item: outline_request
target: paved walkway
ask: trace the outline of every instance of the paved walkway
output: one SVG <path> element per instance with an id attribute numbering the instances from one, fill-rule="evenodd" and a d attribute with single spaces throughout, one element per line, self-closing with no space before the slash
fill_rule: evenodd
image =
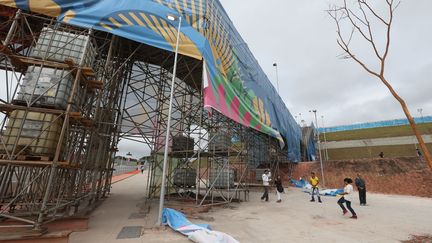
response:
<path id="1" fill-rule="evenodd" d="M 228 207 L 216 207 L 205 215 L 209 222 L 191 219 L 195 223 L 208 223 L 215 230 L 227 233 L 241 242 L 336 242 L 399 242 L 408 238 L 410 234 L 421 235 L 432 234 L 432 199 L 415 197 L 377 194 L 368 194 L 368 200 L 369 206 L 360 208 L 356 199 L 353 205 L 359 216 L 359 220 L 353 220 L 341 215 L 341 211 L 336 203 L 337 198 L 325 197 L 322 204 L 309 202 L 309 196 L 298 189 L 289 188 L 283 196 L 283 203 L 275 203 L 275 194 L 271 193 L 271 201 L 267 203 L 259 201 L 260 192 L 251 192 L 250 202 L 238 204 L 234 203 Z M 157 211 L 157 204 L 145 218 L 130 219 L 131 214 L 139 212 L 139 205 L 143 200 L 145 193 L 147 175 L 137 174 L 114 184 L 112 190 L 112 195 L 98 208 L 91 215 L 88 232 L 72 233 L 70 243 L 102 242 L 106 243 L 141 242 L 145 243 L 174 242 L 189 242 L 187 238 L 167 228 L 160 231 L 150 229 L 155 223 Z M 138 237 L 129 239 L 116 239 L 124 226 L 138 226 Z"/>
<path id="2" fill-rule="evenodd" d="M 147 173 L 137 174 L 124 179 L 112 185 L 111 194 L 108 199 L 91 214 L 89 224 L 89 230 L 85 232 L 76 232 L 70 235 L 70 243 L 90 243 L 99 242 L 108 243 L 113 242 L 117 243 L 128 242 L 160 242 L 161 237 L 169 239 L 160 232 L 154 232 L 150 230 L 146 232 L 145 228 L 150 227 L 155 224 L 155 215 L 150 215 L 144 218 L 142 214 L 139 214 L 141 205 L 144 201 L 145 190 L 147 181 Z M 137 238 L 125 239 L 116 239 L 123 228 L 129 226 L 136 227 L 122 236 L 132 236 L 137 229 L 141 235 Z M 170 234 L 170 237 L 177 242 L 183 241 L 188 242 L 184 237 L 176 234 Z M 156 233 L 156 235 L 149 238 L 152 233 Z"/>
<path id="3" fill-rule="evenodd" d="M 141 173 L 137 170 L 134 171 L 118 175 L 113 176 L 112 179 L 111 183 L 114 184 L 121 181 L 126 179 L 132 176 Z"/>

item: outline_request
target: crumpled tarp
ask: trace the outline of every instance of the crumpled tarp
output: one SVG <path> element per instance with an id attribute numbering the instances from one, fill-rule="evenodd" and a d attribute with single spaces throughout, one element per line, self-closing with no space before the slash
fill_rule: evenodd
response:
<path id="1" fill-rule="evenodd" d="M 297 180 L 292 179 L 290 180 L 291 184 L 293 184 L 295 187 L 300 188 L 305 188 L 308 183 L 303 179 Z"/>
<path id="2" fill-rule="evenodd" d="M 327 189 L 323 190 L 320 190 L 319 192 L 320 196 L 330 196 L 334 197 L 341 193 L 345 192 L 344 191 L 343 189 Z M 312 189 L 310 188 L 304 188 L 303 192 L 310 194 L 312 193 Z"/>
<path id="3" fill-rule="evenodd" d="M 232 237 L 222 232 L 215 231 L 211 230 L 210 225 L 200 225 L 194 224 L 189 221 L 184 214 L 173 209 L 168 208 L 164 208 L 162 218 L 162 224 L 167 225 L 176 231 L 184 235 L 188 236 L 188 239 L 194 242 L 201 243 L 240 243 Z"/>
<path id="4" fill-rule="evenodd" d="M 297 180 L 291 179 L 291 182 L 295 187 L 304 189 L 306 189 L 302 191 L 309 194 L 311 194 L 311 192 L 312 186 L 307 182 L 303 179 Z M 323 190 L 320 190 L 319 193 L 322 196 L 336 196 L 341 193 L 343 193 L 343 189 L 327 189 Z"/>

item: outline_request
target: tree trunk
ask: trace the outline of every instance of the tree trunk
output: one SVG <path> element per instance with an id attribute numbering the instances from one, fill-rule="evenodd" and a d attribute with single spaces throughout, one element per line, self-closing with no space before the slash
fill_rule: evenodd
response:
<path id="1" fill-rule="evenodd" d="M 423 139 L 423 138 L 418 130 L 415 122 L 413 118 L 410 113 L 405 101 L 397 94 L 393 88 L 387 81 L 383 76 L 380 76 L 381 81 L 385 84 L 394 97 L 397 99 L 401 106 L 408 120 L 411 127 L 412 128 L 417 139 L 420 147 L 423 152 L 423 155 L 430 169 L 432 170 L 432 157 Z"/>

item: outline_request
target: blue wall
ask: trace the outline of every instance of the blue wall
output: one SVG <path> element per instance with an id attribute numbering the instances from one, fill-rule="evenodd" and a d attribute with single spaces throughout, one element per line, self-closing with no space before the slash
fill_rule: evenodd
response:
<path id="1" fill-rule="evenodd" d="M 395 126 L 408 125 L 409 123 L 407 119 L 397 119 L 395 120 L 391 120 L 375 122 L 363 123 L 359 124 L 347 125 L 337 126 L 324 128 L 320 128 L 318 129 L 320 133 L 323 132 L 333 132 L 346 131 L 363 129 L 372 128 L 384 127 Z M 414 118 L 414 119 L 417 124 L 424 123 L 432 123 L 432 116 L 426 116 L 422 118 L 420 117 Z"/>

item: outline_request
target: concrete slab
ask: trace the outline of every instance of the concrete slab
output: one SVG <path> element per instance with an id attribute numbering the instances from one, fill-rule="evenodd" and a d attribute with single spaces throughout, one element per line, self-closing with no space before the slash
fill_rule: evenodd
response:
<path id="1" fill-rule="evenodd" d="M 117 239 L 133 239 L 140 238 L 143 226 L 126 226 L 124 227 L 123 227 L 117 236 L 116 240 Z"/>

